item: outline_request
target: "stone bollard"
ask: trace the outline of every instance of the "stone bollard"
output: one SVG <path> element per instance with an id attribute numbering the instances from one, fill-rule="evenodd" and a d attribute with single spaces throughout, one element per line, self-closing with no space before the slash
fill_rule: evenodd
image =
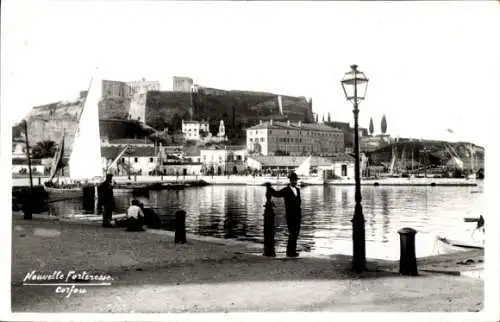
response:
<path id="1" fill-rule="evenodd" d="M 182 244 L 186 243 L 186 227 L 185 223 L 186 219 L 186 212 L 183 210 L 178 210 L 175 214 L 175 243 L 182 243 Z"/>
<path id="2" fill-rule="evenodd" d="M 264 214 L 264 251 L 263 256 L 272 257 L 276 257 L 275 248 L 275 238 L 274 223 L 275 215 L 273 209 L 274 206 L 271 200 L 271 196 L 269 192 L 270 184 L 266 184 L 266 202 L 264 206 L 265 209 Z"/>
<path id="3" fill-rule="evenodd" d="M 415 248 L 415 236 L 417 231 L 411 228 L 406 227 L 399 230 L 398 232 L 400 235 L 400 273 L 404 275 L 408 275 L 417 276 L 418 274 L 416 257 Z"/>
<path id="4" fill-rule="evenodd" d="M 23 215 L 23 219 L 28 220 L 32 220 L 33 216 L 32 218 L 33 209 L 32 211 L 32 205 L 30 201 L 29 200 L 28 202 L 29 198 L 25 198 L 27 199 L 23 201 L 22 207 Z"/>
<path id="5" fill-rule="evenodd" d="M 95 187 L 90 185 L 87 185 L 82 187 L 82 207 L 84 211 L 88 213 L 93 212 L 95 212 Z"/>

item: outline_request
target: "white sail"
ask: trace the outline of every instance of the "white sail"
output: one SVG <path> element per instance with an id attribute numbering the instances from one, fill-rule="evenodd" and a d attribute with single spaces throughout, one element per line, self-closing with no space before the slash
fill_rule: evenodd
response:
<path id="1" fill-rule="evenodd" d="M 395 144 L 392 148 L 392 157 L 391 162 L 389 168 L 389 172 L 391 175 L 393 174 L 396 163 L 396 149 Z"/>
<path id="2" fill-rule="evenodd" d="M 278 103 L 280 115 L 283 115 L 284 114 L 283 111 L 282 97 L 280 94 L 277 99 L 278 99 Z"/>
<path id="3" fill-rule="evenodd" d="M 298 175 L 304 176 L 308 176 L 310 175 L 311 159 L 313 157 L 309 156 L 300 166 L 296 168 L 295 173 Z"/>
<path id="4" fill-rule="evenodd" d="M 69 165 L 70 169 L 69 173 L 72 180 L 77 181 L 81 181 L 97 179 L 103 177 L 103 168 L 101 158 L 101 154 L 99 124 L 98 105 L 101 98 L 101 79 L 96 75 L 92 79 L 86 99 L 85 99 L 78 126 L 75 136 L 69 161 Z"/>

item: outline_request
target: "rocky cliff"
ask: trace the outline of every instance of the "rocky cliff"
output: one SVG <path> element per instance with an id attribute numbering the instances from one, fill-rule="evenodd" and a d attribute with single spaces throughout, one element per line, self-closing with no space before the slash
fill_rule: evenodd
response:
<path id="1" fill-rule="evenodd" d="M 150 130 L 148 126 L 161 131 L 167 127 L 171 133 L 180 130 L 182 119 L 208 120 L 214 133 L 218 130 L 220 119 L 224 120 L 227 134 L 232 139 L 233 143 L 244 142 L 244 128 L 255 125 L 261 120 L 285 120 L 310 122 L 313 116 L 311 103 L 303 97 L 297 97 L 258 92 L 242 91 L 228 91 L 222 90 L 210 91 L 201 89 L 195 93 L 164 91 L 148 91 L 144 104 L 144 114 L 145 118 L 146 130 L 135 127 L 138 132 L 131 131 L 130 122 L 128 122 L 132 98 L 122 97 L 105 97 L 99 104 L 99 117 L 101 121 L 108 120 L 113 120 L 113 125 L 101 126 L 101 135 L 110 138 L 126 138 L 141 137 Z M 75 131 L 78 116 L 81 111 L 83 97 L 73 102 L 60 102 L 34 107 L 27 117 L 30 139 L 34 143 L 43 140 L 52 140 L 58 142 L 65 132 L 70 142 Z"/>
<path id="2" fill-rule="evenodd" d="M 170 131 L 176 131 L 180 129 L 182 119 L 209 120 L 210 128 L 216 131 L 220 121 L 223 120 L 229 137 L 238 142 L 244 137 L 244 128 L 257 124 L 261 120 L 285 120 L 311 122 L 313 116 L 311 104 L 303 97 L 281 96 L 275 94 L 258 92 L 213 90 L 207 92 L 201 89 L 196 93 L 166 92 L 148 92 L 146 104 L 146 123 L 157 129 L 168 127 Z"/>

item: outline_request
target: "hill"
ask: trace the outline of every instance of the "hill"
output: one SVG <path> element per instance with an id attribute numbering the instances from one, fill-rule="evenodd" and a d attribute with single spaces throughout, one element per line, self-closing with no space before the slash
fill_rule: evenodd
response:
<path id="1" fill-rule="evenodd" d="M 283 114 L 281 114 L 277 94 L 243 91 L 220 91 L 207 93 L 201 90 L 197 93 L 165 92 L 156 91 L 148 92 L 146 102 L 146 123 L 152 127 L 161 130 L 168 126 L 169 132 L 175 132 L 181 129 L 182 119 L 208 120 L 212 134 L 217 132 L 220 120 L 224 121 L 226 131 L 234 144 L 241 144 L 245 134 L 243 129 L 257 124 L 261 120 L 286 120 L 307 122 L 312 120 L 312 105 L 303 97 L 281 96 Z"/>
<path id="2" fill-rule="evenodd" d="M 167 127 L 170 133 L 180 132 L 182 120 L 208 120 L 212 134 L 216 134 L 218 129 L 220 120 L 224 121 L 226 132 L 231 141 L 230 144 L 243 144 L 245 135 L 244 128 L 255 125 L 261 120 L 270 120 L 312 121 L 312 103 L 307 101 L 304 97 L 296 97 L 269 93 L 233 90 L 229 91 L 217 89 L 207 90 L 201 89 L 197 92 L 148 91 L 146 95 L 144 110 L 146 133 L 152 128 L 161 131 Z M 34 142 L 45 139 L 56 141 L 60 140 L 64 132 L 71 134 L 75 132 L 78 115 L 81 111 L 84 94 L 78 99 L 71 102 L 58 102 L 34 107 L 27 117 L 30 136 Z M 105 97 L 99 104 L 99 118 L 107 124 L 104 129 L 101 123 L 101 135 L 110 138 L 126 138 L 143 137 L 143 131 L 138 128 L 136 133 L 130 125 L 134 122 L 128 122 L 131 103 L 131 99 L 122 97 Z M 16 125 L 13 129 L 13 137 L 18 137 L 22 128 Z M 112 126 L 108 124 L 110 120 L 114 122 Z M 281 97 L 281 109 L 278 98 Z"/>
<path id="3" fill-rule="evenodd" d="M 411 165 L 413 154 L 413 161 L 415 166 L 424 162 L 429 165 L 439 166 L 447 164 L 452 158 L 452 154 L 456 154 L 464 164 L 465 169 L 471 168 L 471 160 L 468 146 L 472 146 L 475 156 L 475 169 L 484 168 L 484 148 L 467 142 L 452 142 L 429 140 L 422 140 L 400 139 L 398 141 L 384 146 L 374 151 L 366 153 L 372 164 L 383 164 L 388 167 L 393 157 L 393 149 L 395 148 L 397 160 L 404 160 L 408 166 Z"/>

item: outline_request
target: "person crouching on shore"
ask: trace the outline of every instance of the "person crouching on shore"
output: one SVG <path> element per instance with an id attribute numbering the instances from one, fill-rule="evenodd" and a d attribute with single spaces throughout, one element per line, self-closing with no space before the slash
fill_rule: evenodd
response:
<path id="1" fill-rule="evenodd" d="M 133 199 L 130 206 L 127 211 L 127 227 L 126 231 L 144 231 L 143 227 L 144 219 L 144 214 L 140 206 L 139 200 Z"/>

